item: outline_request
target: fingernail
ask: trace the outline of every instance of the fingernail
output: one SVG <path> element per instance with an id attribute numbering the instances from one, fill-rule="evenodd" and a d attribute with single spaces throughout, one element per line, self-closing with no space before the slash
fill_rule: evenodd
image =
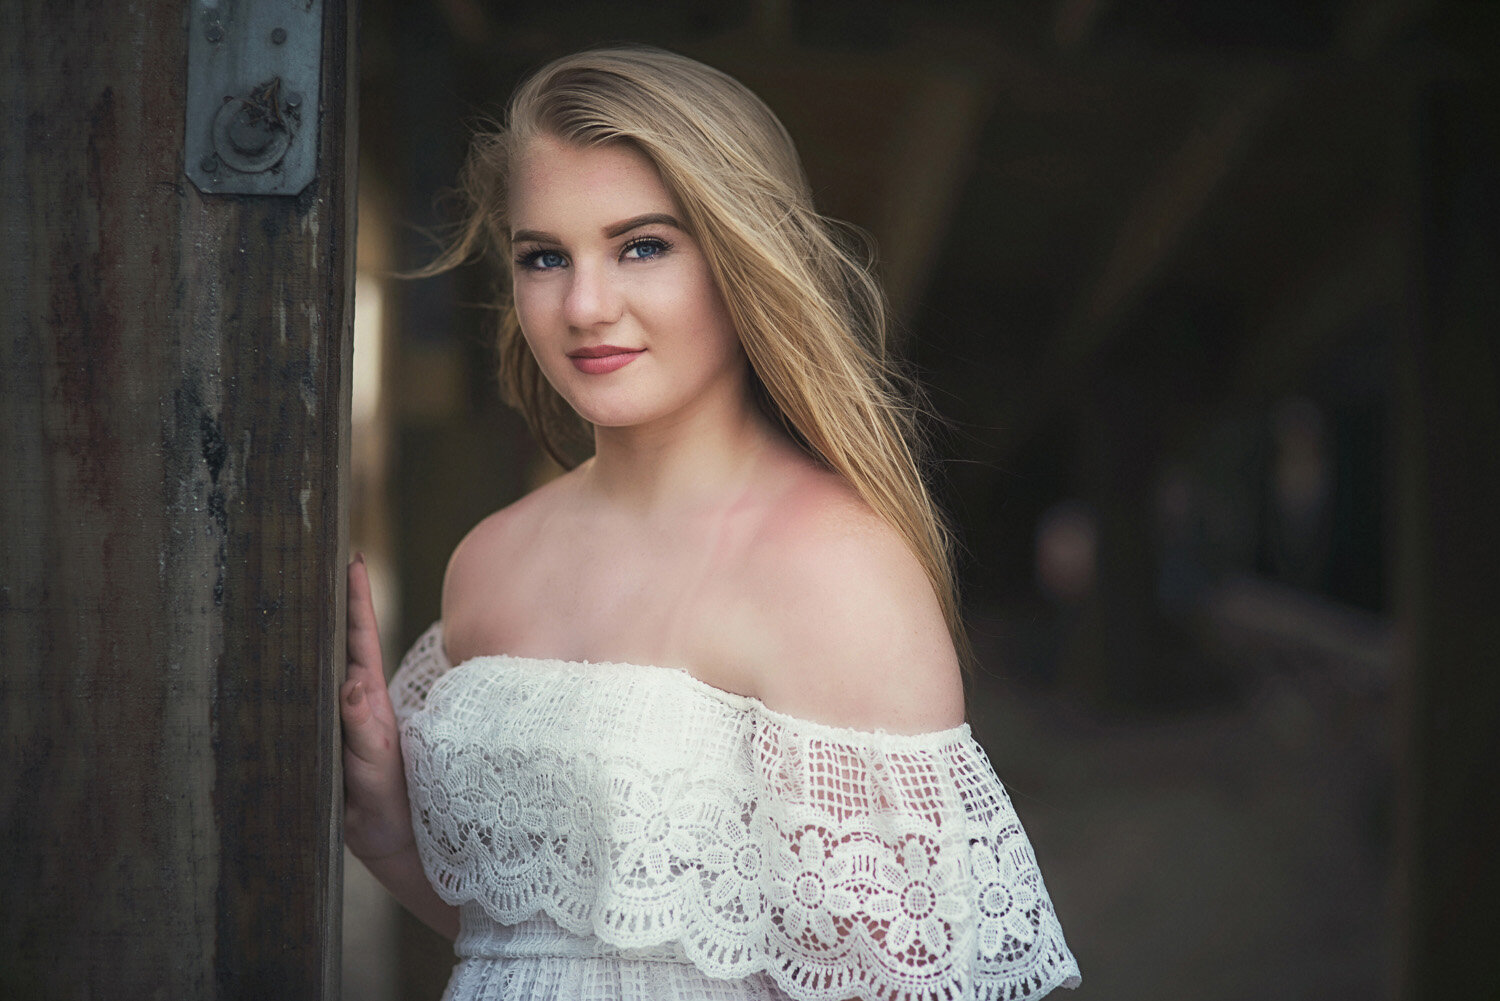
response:
<path id="1" fill-rule="evenodd" d="M 350 693 L 349 700 L 351 706 L 357 705 L 363 701 L 364 695 L 363 683 L 358 681 L 354 686 Z"/>
<path id="2" fill-rule="evenodd" d="M 361 564 L 365 564 L 365 558 L 362 551 L 356 551 L 355 557 L 355 561 Z"/>

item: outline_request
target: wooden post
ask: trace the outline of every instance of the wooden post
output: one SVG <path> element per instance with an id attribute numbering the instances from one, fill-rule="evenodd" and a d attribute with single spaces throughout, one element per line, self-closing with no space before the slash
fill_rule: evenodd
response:
<path id="1" fill-rule="evenodd" d="M 0 10 L 0 443 L 0 912 L 0 998 L 336 998 L 338 989 L 341 811 L 337 693 L 343 659 L 344 490 L 354 235 L 353 44 L 351 15 L 338 0 L 325 3 L 317 179 L 299 196 L 203 196 L 183 174 L 188 6 L 174 0 L 33 2 Z"/>
<path id="2" fill-rule="evenodd" d="M 1420 214 L 1414 221 L 1418 317 L 1403 329 L 1396 393 L 1397 487 L 1397 606 L 1407 666 L 1400 692 L 1403 727 L 1400 762 L 1399 871 L 1400 998 L 1411 1000 L 1493 995 L 1500 980 L 1495 902 L 1500 895 L 1500 858 L 1494 840 L 1500 825 L 1500 729 L 1500 574 L 1495 561 L 1496 514 L 1500 507 L 1500 311 L 1497 183 L 1500 179 L 1500 147 L 1488 126 L 1500 111 L 1500 93 L 1490 76 L 1484 84 L 1439 76 L 1419 98 L 1416 135 Z"/>

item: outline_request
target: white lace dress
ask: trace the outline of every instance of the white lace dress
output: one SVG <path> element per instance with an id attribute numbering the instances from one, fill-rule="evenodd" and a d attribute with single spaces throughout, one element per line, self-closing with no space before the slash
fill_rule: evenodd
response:
<path id="1" fill-rule="evenodd" d="M 703 683 L 684 671 L 647 666 L 484 656 L 449 667 L 438 624 L 417 641 L 392 682 L 419 853 L 437 894 L 462 910 L 456 964 L 445 1001 L 734 1001 L 749 999 L 924 1001 L 1034 998 L 1080 981 L 1031 850 L 1006 793 L 966 726 L 914 736 L 840 729 L 795 718 Z"/>

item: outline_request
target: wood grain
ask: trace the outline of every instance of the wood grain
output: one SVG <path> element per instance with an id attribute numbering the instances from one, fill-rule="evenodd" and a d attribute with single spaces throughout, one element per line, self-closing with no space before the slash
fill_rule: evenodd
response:
<path id="1" fill-rule="evenodd" d="M 0 725 L 0 826 L 5 904 L 0 915 L 0 997 L 33 998 L 336 997 L 340 856 L 337 689 L 342 666 L 343 524 L 353 253 L 353 47 L 343 4 L 327 3 L 318 179 L 299 198 L 202 196 L 181 171 L 187 28 L 182 5 L 161 0 L 130 4 L 7 4 L 0 16 L 0 85 L 4 99 L 0 194 L 4 294 L 0 298 Z"/>

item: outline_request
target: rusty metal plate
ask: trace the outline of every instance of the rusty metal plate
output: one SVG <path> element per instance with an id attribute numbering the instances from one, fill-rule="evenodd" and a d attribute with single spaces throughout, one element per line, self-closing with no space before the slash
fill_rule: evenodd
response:
<path id="1" fill-rule="evenodd" d="M 188 70 L 184 170 L 203 193 L 278 195 L 298 195 L 316 176 L 323 13 L 323 0 L 192 0 L 189 25 Z"/>

